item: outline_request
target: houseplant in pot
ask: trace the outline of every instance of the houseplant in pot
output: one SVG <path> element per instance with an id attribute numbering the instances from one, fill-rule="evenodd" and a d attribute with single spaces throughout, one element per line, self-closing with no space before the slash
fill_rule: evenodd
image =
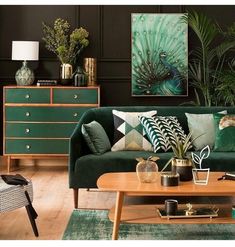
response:
<path id="1" fill-rule="evenodd" d="M 175 134 L 175 139 L 174 143 L 171 143 L 172 148 L 174 155 L 166 164 L 163 168 L 162 171 L 170 164 L 172 165 L 171 169 L 173 174 L 174 173 L 178 173 L 180 176 L 180 181 L 188 181 L 192 180 L 193 176 L 192 173 L 192 169 L 194 166 L 194 164 L 191 158 L 187 153 L 188 151 L 192 146 L 193 141 L 199 137 L 199 136 L 191 140 L 192 135 L 191 131 L 186 137 L 184 140 L 180 139 Z"/>

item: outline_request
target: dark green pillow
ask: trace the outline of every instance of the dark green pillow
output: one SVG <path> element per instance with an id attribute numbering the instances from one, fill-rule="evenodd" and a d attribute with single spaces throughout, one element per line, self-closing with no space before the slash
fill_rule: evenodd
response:
<path id="1" fill-rule="evenodd" d="M 82 127 L 82 133 L 86 142 L 90 149 L 92 153 L 97 154 L 102 154 L 111 149 L 111 145 L 108 137 L 104 129 L 98 122 L 94 121 L 91 122 L 86 124 L 83 124 Z"/>
<path id="2" fill-rule="evenodd" d="M 227 115 L 216 113 L 218 114 L 213 114 L 214 121 L 215 127 L 215 142 L 214 151 L 235 151 L 235 115 Z"/>

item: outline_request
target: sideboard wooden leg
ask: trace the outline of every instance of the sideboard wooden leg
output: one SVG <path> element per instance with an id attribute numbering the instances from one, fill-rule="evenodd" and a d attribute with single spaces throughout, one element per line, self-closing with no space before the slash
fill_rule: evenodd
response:
<path id="1" fill-rule="evenodd" d="M 77 209 L 78 207 L 78 194 L 79 190 L 77 188 L 73 188 L 74 196 L 74 208 Z"/>
<path id="2" fill-rule="evenodd" d="M 7 172 L 10 173 L 11 160 L 11 156 L 7 156 Z"/>

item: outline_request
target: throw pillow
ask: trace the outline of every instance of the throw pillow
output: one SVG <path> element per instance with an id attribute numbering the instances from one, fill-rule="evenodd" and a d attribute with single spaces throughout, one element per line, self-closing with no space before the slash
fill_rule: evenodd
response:
<path id="1" fill-rule="evenodd" d="M 98 122 L 94 121 L 91 122 L 86 124 L 83 124 L 82 127 L 82 133 L 85 140 L 92 153 L 97 154 L 102 154 L 111 149 L 111 145 L 108 137 L 104 129 Z"/>
<path id="2" fill-rule="evenodd" d="M 140 112 L 126 112 L 115 110 L 112 111 L 113 114 L 114 122 L 114 145 L 113 145 L 111 150 L 113 151 L 126 150 L 137 150 L 152 151 L 153 149 L 151 144 L 148 139 L 145 131 L 138 118 L 139 115 L 151 116 L 155 115 L 158 111 Z"/>
<path id="3" fill-rule="evenodd" d="M 197 114 L 185 113 L 187 119 L 189 131 L 192 133 L 192 139 L 199 137 L 193 141 L 193 145 L 195 149 L 196 150 L 200 150 L 206 146 L 209 145 L 211 149 L 213 148 L 215 141 L 215 129 L 213 119 L 213 114 Z M 227 110 L 219 112 L 222 114 L 227 114 Z"/>
<path id="4" fill-rule="evenodd" d="M 175 144 L 176 135 L 180 140 L 184 141 L 186 137 L 186 136 L 179 122 L 178 121 L 177 117 L 173 116 L 161 116 L 151 117 L 139 116 L 140 121 L 144 128 L 153 146 L 154 152 L 160 151 L 162 150 L 165 152 L 171 149 L 171 144 Z"/>
<path id="5" fill-rule="evenodd" d="M 214 151 L 235 151 L 235 115 L 228 115 L 218 114 L 214 114 L 213 117 L 214 117 L 215 131 L 215 142 Z"/>

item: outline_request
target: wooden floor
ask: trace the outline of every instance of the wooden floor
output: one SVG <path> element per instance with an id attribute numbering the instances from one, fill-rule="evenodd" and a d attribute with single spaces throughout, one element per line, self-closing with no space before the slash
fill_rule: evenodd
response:
<path id="1" fill-rule="evenodd" d="M 73 210 L 73 191 L 68 188 L 68 172 L 66 166 L 50 166 L 20 166 L 20 170 L 17 170 L 12 173 L 19 173 L 32 180 L 34 189 L 34 199 L 33 204 L 39 216 L 36 220 L 39 232 L 39 237 L 36 238 L 33 233 L 27 215 L 25 208 L 18 209 L 12 212 L 8 212 L 0 215 L 0 240 L 33 240 L 38 239 L 43 240 L 60 240 L 67 225 L 70 216 Z M 114 205 L 116 196 L 115 193 L 99 192 L 96 189 L 88 191 L 84 189 L 79 191 L 79 208 L 90 209 L 110 209 Z M 144 198 L 129 198 L 125 198 L 125 204 L 154 203 L 164 203 L 165 198 L 148 197 Z M 6 173 L 6 168 L 0 165 L 0 174 Z M 231 203 L 231 198 L 223 198 L 223 203 Z M 179 198 L 182 203 L 187 203 L 189 198 Z M 190 202 L 197 201 L 197 198 L 191 198 L 190 197 Z M 221 201 L 221 198 L 212 198 L 217 201 Z M 208 198 L 203 198 L 207 204 L 208 202 Z M 235 203 L 234 198 L 232 203 Z M 200 199 L 202 203 L 204 202 Z"/>
<path id="2" fill-rule="evenodd" d="M 28 178 L 32 179 L 34 190 L 34 198 L 33 205 L 39 215 L 36 221 L 39 232 L 39 237 L 36 238 L 33 233 L 27 215 L 25 208 L 18 209 L 14 211 L 0 214 L 0 240 L 33 240 L 38 239 L 45 240 L 60 240 L 66 227 L 70 216 L 73 210 L 73 192 L 68 187 L 68 176 L 67 167 L 63 166 L 57 167 L 42 166 L 40 167 L 20 167 L 20 170 L 14 171 L 14 173 L 19 173 Z M 113 207 L 115 195 L 111 193 L 103 193 L 93 190 L 89 192 L 85 190 L 81 190 L 79 194 L 79 208 L 95 208 L 100 209 Z M 5 173 L 5 169 L 0 169 L 1 174 Z"/>

